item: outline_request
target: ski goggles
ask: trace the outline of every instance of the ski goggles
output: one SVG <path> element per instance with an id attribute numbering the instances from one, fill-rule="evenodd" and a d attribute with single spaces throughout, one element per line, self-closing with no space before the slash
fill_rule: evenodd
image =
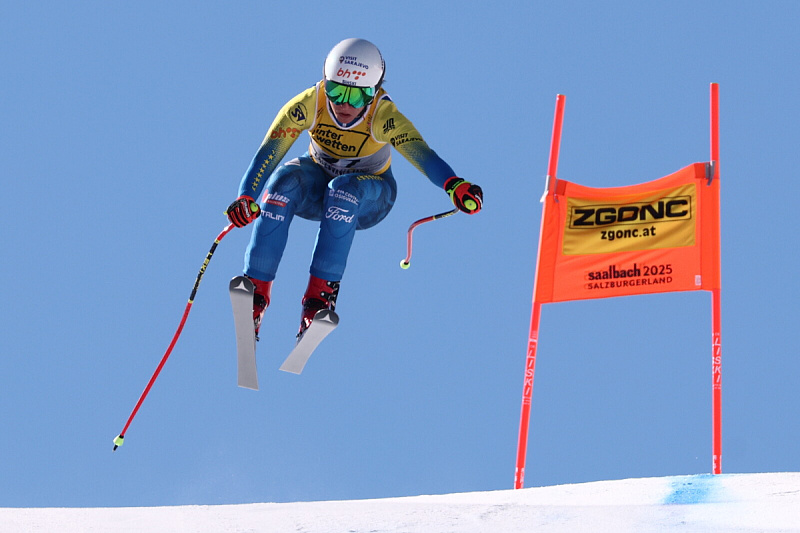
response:
<path id="1" fill-rule="evenodd" d="M 325 80 L 325 92 L 328 99 L 335 105 L 348 104 L 355 108 L 360 108 L 370 104 L 375 96 L 375 88 L 371 87 L 358 87 L 343 85 L 333 81 Z"/>

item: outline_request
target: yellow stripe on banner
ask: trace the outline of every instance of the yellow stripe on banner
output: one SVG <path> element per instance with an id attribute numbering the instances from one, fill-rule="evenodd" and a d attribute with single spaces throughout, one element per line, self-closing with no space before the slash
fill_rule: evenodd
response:
<path id="1" fill-rule="evenodd" d="M 697 220 L 697 193 L 695 184 L 691 183 L 670 189 L 652 192 L 642 196 L 618 198 L 598 199 L 568 198 L 562 250 L 563 255 L 576 255 L 599 254 L 694 246 Z"/>

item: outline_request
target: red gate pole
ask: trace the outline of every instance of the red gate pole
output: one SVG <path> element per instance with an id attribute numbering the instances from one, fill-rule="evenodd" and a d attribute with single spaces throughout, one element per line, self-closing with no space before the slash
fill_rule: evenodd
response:
<path id="1" fill-rule="evenodd" d="M 536 292 L 542 244 L 542 232 L 540 229 L 539 248 L 537 254 L 536 278 L 534 282 L 534 291 L 523 389 L 518 442 L 514 489 L 523 489 L 527 450 L 531 403 L 539 330 L 541 303 L 536 301 Z M 566 97 L 562 95 L 557 95 L 553 129 L 548 169 L 546 194 L 555 194 L 556 176 L 565 101 Z M 542 229 L 545 221 L 545 215 L 543 210 L 542 219 Z"/>
<path id="2" fill-rule="evenodd" d="M 712 295 L 712 474 L 721 474 L 722 444 L 722 417 L 721 410 L 722 394 L 721 371 L 721 296 L 720 283 L 711 291 Z M 716 82 L 710 85 L 710 99 L 711 161 L 713 165 L 713 175 L 712 180 L 716 182 L 714 187 L 719 187 L 720 170 L 719 151 L 719 86 Z M 715 243 L 715 251 L 714 268 L 719 279 L 720 257 L 719 243 Z M 719 218 L 714 222 L 719 225 Z M 718 194 L 715 201 L 719 201 Z"/>

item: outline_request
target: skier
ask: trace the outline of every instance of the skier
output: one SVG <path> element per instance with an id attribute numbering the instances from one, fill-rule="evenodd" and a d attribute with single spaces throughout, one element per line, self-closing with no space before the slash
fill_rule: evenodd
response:
<path id="1" fill-rule="evenodd" d="M 477 213 L 482 208 L 482 189 L 462 179 L 428 146 L 412 123 L 401 114 L 383 87 L 385 67 L 380 51 L 369 41 L 351 38 L 341 41 L 330 52 L 324 62 L 323 79 L 285 104 L 276 117 L 241 182 L 238 197 L 225 211 L 231 223 L 240 228 L 256 221 L 246 253 L 244 273 L 255 285 L 253 317 L 257 336 L 265 309 L 269 306 L 272 284 L 287 241 L 289 225 L 295 215 L 320 223 L 310 268 L 310 279 L 303 299 L 299 339 L 319 310 L 334 308 L 355 231 L 372 227 L 387 216 L 396 198 L 396 183 L 391 170 L 391 145 L 436 185 L 444 189 L 458 209 L 469 214 Z M 306 154 L 278 166 L 283 157 L 304 130 L 309 130 L 310 144 Z M 254 200 L 264 193 L 260 202 Z"/>

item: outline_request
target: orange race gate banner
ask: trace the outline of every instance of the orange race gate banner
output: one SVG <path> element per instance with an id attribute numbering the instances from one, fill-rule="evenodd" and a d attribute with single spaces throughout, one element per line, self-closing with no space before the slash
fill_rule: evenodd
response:
<path id="1" fill-rule="evenodd" d="M 639 185 L 611 188 L 591 188 L 558 179 L 553 193 L 545 196 L 535 300 L 544 303 L 677 291 L 708 290 L 719 288 L 720 280 L 718 265 L 719 235 L 719 218 L 718 181 L 713 179 L 713 169 L 711 163 L 695 163 L 665 177 Z"/>
<path id="2" fill-rule="evenodd" d="M 556 177 L 565 102 L 565 95 L 557 95 L 541 227 L 523 386 L 514 488 L 523 488 L 527 451 L 534 374 L 538 348 L 541 305 L 547 303 L 666 292 L 705 290 L 711 292 L 712 358 L 712 474 L 721 474 L 721 329 L 720 248 L 719 84 L 710 85 L 710 161 L 691 164 L 667 176 L 637 185 L 609 188 L 585 187 Z"/>

